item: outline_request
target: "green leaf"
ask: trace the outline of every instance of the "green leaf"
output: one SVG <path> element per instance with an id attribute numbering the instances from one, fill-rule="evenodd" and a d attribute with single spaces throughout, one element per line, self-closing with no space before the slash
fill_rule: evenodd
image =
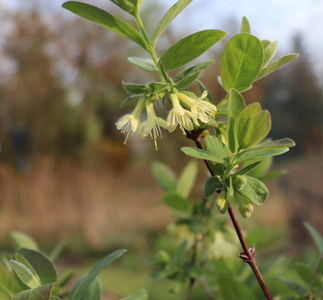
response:
<path id="1" fill-rule="evenodd" d="M 187 212 L 189 209 L 189 202 L 184 198 L 182 196 L 175 193 L 169 193 L 171 194 L 167 194 L 163 197 L 163 201 L 165 204 L 173 209 L 180 211 Z"/>
<path id="2" fill-rule="evenodd" d="M 29 269 L 23 264 L 14 260 L 10 260 L 10 263 L 17 276 L 24 284 L 30 288 L 36 288 L 41 286 L 41 284 L 37 278 L 30 269 Z"/>
<path id="3" fill-rule="evenodd" d="M 263 64 L 263 48 L 259 39 L 252 35 L 246 33 L 242 33 L 233 37 L 228 43 L 223 52 L 221 59 L 221 78 L 224 89 L 228 92 L 233 88 L 240 92 L 247 90 L 256 79 Z"/>
<path id="4" fill-rule="evenodd" d="M 102 296 L 102 288 L 100 282 L 98 278 L 95 278 L 93 282 L 90 284 L 85 293 L 81 299 L 83 300 L 87 300 L 91 299 L 92 300 L 101 300 Z"/>
<path id="5" fill-rule="evenodd" d="M 268 134 L 271 128 L 271 117 L 269 112 L 265 110 L 266 111 L 256 111 L 252 108 L 257 106 L 257 110 L 260 109 L 260 105 L 258 103 L 254 103 L 244 109 L 241 113 L 238 120 L 238 141 L 240 149 L 245 149 L 250 147 L 258 143 L 264 139 Z"/>
<path id="6" fill-rule="evenodd" d="M 73 1 L 68 1 L 63 4 L 62 7 L 80 16 L 120 35 L 136 43 L 140 46 L 146 50 L 147 48 L 147 44 L 145 40 L 133 27 L 114 16 L 103 10 L 91 5 L 84 3 Z"/>
<path id="7" fill-rule="evenodd" d="M 272 42 L 264 48 L 264 57 L 263 66 L 266 66 L 272 59 L 275 55 L 277 51 L 278 44 L 277 41 L 274 41 Z"/>
<path id="8" fill-rule="evenodd" d="M 40 279 L 42 285 L 58 281 L 57 280 L 57 274 L 56 269 L 53 263 L 46 255 L 41 252 L 29 249 L 23 248 L 22 248 L 17 252 L 16 256 L 17 258 L 18 254 L 19 254 L 23 256 L 33 268 L 38 275 Z"/>
<path id="9" fill-rule="evenodd" d="M 216 155 L 211 153 L 204 150 L 199 149 L 191 147 L 182 147 L 181 149 L 186 155 L 201 159 L 208 160 L 220 163 L 226 163 L 222 158 Z"/>
<path id="10" fill-rule="evenodd" d="M 300 262 L 294 262 L 293 265 L 297 273 L 302 280 L 310 286 L 314 273 L 314 269 L 310 266 L 304 263 Z M 315 276 L 314 282 L 314 286 L 318 287 L 321 286 L 320 280 L 318 276 Z"/>
<path id="11" fill-rule="evenodd" d="M 285 283 L 289 288 L 295 292 L 300 295 L 306 295 L 308 293 L 306 289 L 296 282 L 293 282 L 285 278 L 278 276 L 275 278 Z"/>
<path id="12" fill-rule="evenodd" d="M 151 83 L 147 85 L 148 92 L 151 93 L 157 93 L 167 88 L 168 86 L 168 84 L 160 83 Z"/>
<path id="13" fill-rule="evenodd" d="M 156 66 L 152 60 L 150 59 L 144 59 L 136 57 L 129 57 L 127 58 L 129 62 L 145 71 L 150 72 L 158 72 L 158 70 Z"/>
<path id="14" fill-rule="evenodd" d="M 264 50 L 265 49 L 269 46 L 269 45 L 271 42 L 271 41 L 264 39 L 266 40 L 262 40 L 261 42 Z"/>
<path id="15" fill-rule="evenodd" d="M 150 277 L 155 280 L 156 279 L 160 279 L 167 278 L 176 274 L 178 274 L 181 269 L 178 267 L 170 267 L 170 268 L 159 270 L 157 270 L 151 273 Z"/>
<path id="16" fill-rule="evenodd" d="M 176 191 L 178 194 L 185 198 L 188 197 L 188 196 L 192 189 L 198 173 L 198 166 L 196 162 L 197 161 L 190 161 L 186 166 L 182 172 L 179 179 Z"/>
<path id="17" fill-rule="evenodd" d="M 23 291 L 14 295 L 11 300 L 48 300 L 52 299 L 51 296 L 58 293 L 58 287 L 55 283 L 51 283 L 51 284 L 44 285 L 39 287 Z"/>
<path id="18" fill-rule="evenodd" d="M 26 234 L 22 232 L 18 231 L 12 231 L 10 235 L 13 242 L 14 246 L 16 249 L 23 248 L 27 248 L 35 250 L 39 250 L 38 243 L 37 245 L 36 241 Z"/>
<path id="19" fill-rule="evenodd" d="M 205 183 L 204 188 L 204 197 L 207 198 L 213 194 L 214 192 L 222 187 L 222 183 L 220 179 L 216 176 L 211 176 L 213 177 L 209 177 Z"/>
<path id="20" fill-rule="evenodd" d="M 257 77 L 257 79 L 259 79 L 273 72 L 290 62 L 297 58 L 300 55 L 296 54 L 290 54 L 292 55 L 287 55 L 280 58 L 264 68 L 262 68 Z"/>
<path id="21" fill-rule="evenodd" d="M 312 237 L 320 253 L 323 253 L 323 239 L 319 232 L 312 226 L 307 222 L 305 222 L 303 223 L 305 227 L 308 231 Z"/>
<path id="22" fill-rule="evenodd" d="M 21 289 L 14 277 L 12 270 L 7 267 L 4 263 L 0 262 L 0 299 L 7 300 L 11 300 L 11 297 L 16 293 L 20 291 Z"/>
<path id="23" fill-rule="evenodd" d="M 195 73 L 192 75 L 187 77 L 179 82 L 176 86 L 177 89 L 179 90 L 187 88 L 187 87 L 196 81 L 199 76 L 199 73 Z"/>
<path id="24" fill-rule="evenodd" d="M 48 256 L 50 260 L 55 261 L 62 253 L 67 247 L 68 244 L 66 240 L 64 240 L 55 245 L 55 246 L 49 254 Z"/>
<path id="25" fill-rule="evenodd" d="M 148 90 L 146 85 L 131 84 L 124 82 L 122 82 L 122 85 L 125 90 L 133 94 L 137 94 L 137 95 L 146 93 Z"/>
<path id="26" fill-rule="evenodd" d="M 250 24 L 247 18 L 245 17 L 243 17 L 240 30 L 240 33 L 245 33 L 249 34 L 251 33 Z"/>
<path id="27" fill-rule="evenodd" d="M 122 9 L 132 15 L 135 13 L 137 7 L 138 9 L 143 5 L 144 1 L 145 0 L 110 0 Z"/>
<path id="28" fill-rule="evenodd" d="M 250 300 L 257 300 L 257 299 L 252 290 L 252 289 L 243 283 L 234 279 L 235 278 L 220 277 L 219 280 L 219 286 L 224 299 L 229 299 Z"/>
<path id="29" fill-rule="evenodd" d="M 237 129 L 238 131 L 238 118 L 240 114 L 246 106 L 244 100 L 242 96 L 239 92 L 234 89 L 231 89 L 229 93 L 228 114 L 228 136 L 229 148 L 232 153 L 235 153 L 239 147 L 238 142 Z"/>
<path id="30" fill-rule="evenodd" d="M 196 74 L 198 75 L 206 68 L 214 62 L 214 60 L 209 60 L 197 64 L 193 66 L 187 68 L 181 71 L 175 76 L 174 81 L 176 83 L 177 83 L 186 78 Z"/>
<path id="31" fill-rule="evenodd" d="M 89 286 L 103 269 L 127 251 L 124 249 L 119 250 L 115 251 L 93 266 L 93 267 L 89 273 L 79 280 L 73 288 L 70 294 L 69 295 L 69 300 L 81 300 L 82 298 Z"/>
<path id="32" fill-rule="evenodd" d="M 237 158 L 235 161 L 236 164 L 250 160 L 254 160 L 252 159 L 258 160 L 259 158 L 263 158 L 269 156 L 276 156 L 285 153 L 289 151 L 289 148 L 285 147 L 281 148 L 265 149 L 255 149 L 243 152 L 243 153 L 236 156 Z"/>
<path id="33" fill-rule="evenodd" d="M 256 167 L 262 162 L 260 161 L 258 161 L 256 162 L 246 166 L 235 173 L 233 174 L 236 175 L 243 175 L 247 173 Z"/>
<path id="34" fill-rule="evenodd" d="M 259 162 L 260 164 L 247 173 L 249 174 L 248 175 L 256 178 L 260 180 L 262 180 L 261 178 L 266 175 L 266 174 L 272 165 L 273 159 L 272 157 L 264 157 L 266 158 L 259 159 L 254 161 L 252 160 L 245 163 L 244 166 L 245 167 L 252 164 L 256 162 Z"/>
<path id="35" fill-rule="evenodd" d="M 141 97 L 136 95 L 134 96 L 132 95 L 128 97 L 120 104 L 120 106 L 118 107 L 122 108 L 127 105 L 139 99 Z"/>
<path id="36" fill-rule="evenodd" d="M 172 85 L 173 84 L 172 80 L 168 75 L 165 68 L 164 67 L 163 63 L 159 60 L 158 65 L 160 72 L 160 74 L 163 80 L 168 83 Z"/>
<path id="37" fill-rule="evenodd" d="M 251 202 L 258 205 L 262 205 L 267 199 L 269 195 L 268 189 L 264 183 L 257 179 L 253 177 L 245 175 L 246 176 L 234 175 L 232 178 L 232 186 L 234 190 L 234 197 L 239 199 L 239 200 L 247 203 Z"/>
<path id="38" fill-rule="evenodd" d="M 260 143 L 242 151 L 240 152 L 242 153 L 253 150 L 258 150 L 262 149 L 265 150 L 270 149 L 289 148 L 293 147 L 296 145 L 294 141 L 288 138 L 285 138 L 281 139 L 273 141 L 271 139 L 267 139 L 261 143 Z"/>
<path id="39" fill-rule="evenodd" d="M 24 265 L 32 272 L 35 277 L 36 277 L 37 281 L 41 282 L 41 280 L 38 275 L 37 273 L 32 266 L 21 254 L 17 253 L 15 255 L 15 261 L 16 261 L 23 264 Z"/>
<path id="40" fill-rule="evenodd" d="M 207 135 L 205 139 L 205 145 L 206 151 L 207 151 L 220 157 L 223 159 L 226 159 L 230 156 L 228 148 L 223 144 L 217 136 Z"/>
<path id="41" fill-rule="evenodd" d="M 132 295 L 125 298 L 120 299 L 122 300 L 147 300 L 148 298 L 148 294 L 147 290 L 143 289 L 141 289 L 137 291 Z"/>
<path id="42" fill-rule="evenodd" d="M 264 182 L 270 180 L 278 178 L 286 174 L 288 172 L 285 170 L 277 170 L 279 171 L 274 171 L 264 175 L 258 178 L 260 180 Z"/>
<path id="43" fill-rule="evenodd" d="M 211 47 L 225 36 L 225 32 L 218 30 L 203 30 L 195 33 L 184 38 L 178 42 L 173 46 L 166 51 L 159 60 L 159 64 L 162 63 L 166 71 L 176 69 L 188 63 L 201 55 Z"/>
<path id="44" fill-rule="evenodd" d="M 64 273 L 59 277 L 59 278 L 57 283 L 59 287 L 62 287 L 60 288 L 67 286 L 70 282 L 75 274 L 75 272 L 73 271 L 68 271 Z"/>
<path id="45" fill-rule="evenodd" d="M 174 4 L 167 12 L 163 17 L 157 26 L 153 34 L 152 39 L 152 44 L 156 44 L 157 39 L 158 39 L 161 34 L 167 27 L 176 16 L 193 0 L 180 0 Z"/>
<path id="46" fill-rule="evenodd" d="M 177 181 L 175 173 L 166 165 L 162 163 L 158 162 L 153 162 L 152 165 L 152 173 L 156 181 L 162 189 L 166 192 L 174 192 L 176 189 L 177 185 Z"/>
<path id="47" fill-rule="evenodd" d="M 205 147 L 206 151 L 216 155 L 219 156 L 225 160 L 228 160 L 229 156 L 229 151 L 227 147 L 221 142 L 217 136 L 213 136 L 209 135 L 205 137 Z M 213 172 L 217 175 L 221 175 L 223 174 L 225 170 L 225 166 L 221 163 L 217 163 L 209 161 L 208 162 L 208 163 Z"/>

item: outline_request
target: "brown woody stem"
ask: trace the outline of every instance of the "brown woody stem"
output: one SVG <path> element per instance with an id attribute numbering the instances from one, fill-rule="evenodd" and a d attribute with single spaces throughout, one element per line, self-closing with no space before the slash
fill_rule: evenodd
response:
<path id="1" fill-rule="evenodd" d="M 242 247 L 244 252 L 237 255 L 245 262 L 250 266 L 263 292 L 267 300 L 271 300 L 273 299 L 267 287 L 257 266 L 255 259 L 256 252 L 255 251 L 255 245 L 249 249 L 246 242 L 239 224 L 232 209 L 231 204 L 227 198 L 228 208 L 228 212 Z M 196 147 L 202 150 L 204 150 L 200 142 L 200 138 L 201 132 L 199 131 L 197 132 L 187 132 L 187 138 L 192 139 L 195 143 Z M 207 161 L 208 160 L 204 160 L 205 164 L 209 171 L 212 176 L 215 176 L 215 174 L 210 167 Z"/>

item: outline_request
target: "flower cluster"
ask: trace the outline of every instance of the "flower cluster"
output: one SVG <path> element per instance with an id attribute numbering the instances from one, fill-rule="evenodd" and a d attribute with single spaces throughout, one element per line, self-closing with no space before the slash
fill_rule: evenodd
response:
<path id="1" fill-rule="evenodd" d="M 167 129 L 169 132 L 173 132 L 177 126 L 181 129 L 184 135 L 186 134 L 185 130 L 193 130 L 195 124 L 196 126 L 200 126 L 199 120 L 200 121 L 207 124 L 209 121 L 208 115 L 214 117 L 217 111 L 216 107 L 205 99 L 207 95 L 206 90 L 199 99 L 194 99 L 183 93 L 177 91 L 169 95 L 172 108 L 169 112 L 166 120 L 156 116 L 154 108 L 154 101 L 149 98 L 141 98 L 138 102 L 133 112 L 122 117 L 116 122 L 116 128 L 126 135 L 125 144 L 126 144 L 129 137 L 136 133 L 139 137 L 144 138 L 149 135 L 154 142 L 157 151 L 157 140 L 162 139 L 162 133 L 161 128 Z M 140 119 L 144 109 L 146 110 L 147 118 L 143 123 Z"/>

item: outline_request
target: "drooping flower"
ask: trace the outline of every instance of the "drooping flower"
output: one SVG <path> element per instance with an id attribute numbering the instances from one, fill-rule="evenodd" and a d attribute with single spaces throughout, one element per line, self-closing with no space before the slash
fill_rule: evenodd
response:
<path id="1" fill-rule="evenodd" d="M 186 134 L 185 129 L 190 130 L 194 129 L 193 128 L 193 124 L 192 119 L 194 119 L 194 117 L 191 112 L 183 108 L 180 104 L 177 94 L 170 94 L 170 98 L 173 106 L 172 110 L 169 113 L 167 119 L 167 123 L 169 132 L 173 132 L 176 128 L 178 124 L 179 126 L 185 136 Z"/>
<path id="2" fill-rule="evenodd" d="M 156 150 L 158 150 L 157 145 L 157 140 L 162 138 L 162 136 L 161 127 L 166 128 L 167 128 L 167 122 L 163 119 L 159 117 L 156 116 L 153 104 L 153 102 L 148 100 L 147 99 L 146 104 L 147 120 L 142 123 L 138 131 L 138 135 L 140 135 L 142 139 L 149 135 L 154 141 Z"/>
<path id="3" fill-rule="evenodd" d="M 126 138 L 125 139 L 124 144 L 126 144 L 129 137 L 131 137 L 133 133 L 135 133 L 138 129 L 141 123 L 140 122 L 140 116 L 145 104 L 145 100 L 143 98 L 138 101 L 138 102 L 134 110 L 131 114 L 127 114 L 120 118 L 115 124 L 118 130 L 122 130 L 120 131 L 124 134 L 126 134 Z"/>
<path id="4" fill-rule="evenodd" d="M 197 125 L 199 125 L 196 119 L 200 120 L 204 123 L 209 123 L 209 120 L 207 115 L 212 115 L 210 116 L 214 117 L 217 111 L 217 108 L 212 104 L 207 101 L 203 100 L 207 97 L 207 93 L 208 92 L 204 91 L 201 97 L 197 99 L 194 99 L 190 97 L 183 93 L 177 93 L 178 98 L 189 108 L 191 112 L 194 117 L 193 120 L 196 121 Z"/>

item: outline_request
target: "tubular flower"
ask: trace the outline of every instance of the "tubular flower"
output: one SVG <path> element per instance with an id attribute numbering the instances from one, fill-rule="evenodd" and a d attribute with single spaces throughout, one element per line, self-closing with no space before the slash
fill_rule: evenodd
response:
<path id="1" fill-rule="evenodd" d="M 214 117 L 217 111 L 216 107 L 212 104 L 207 101 L 203 100 L 207 97 L 207 93 L 208 92 L 204 91 L 201 97 L 197 99 L 194 99 L 188 96 L 183 93 L 178 93 L 177 95 L 180 100 L 186 105 L 188 106 L 191 111 L 192 115 L 194 116 L 193 121 L 198 125 L 197 119 L 201 120 L 204 124 L 209 122 L 208 116 L 206 115 L 212 115 L 210 116 Z"/>
<path id="2" fill-rule="evenodd" d="M 120 131 L 124 134 L 126 134 L 126 138 L 125 139 L 124 144 L 126 144 L 129 137 L 131 137 L 133 133 L 135 133 L 138 129 L 140 125 L 140 121 L 139 118 L 142 111 L 144 107 L 145 102 L 144 99 L 140 99 L 137 104 L 134 110 L 131 114 L 127 114 L 120 118 L 115 124 L 118 130 L 122 130 Z"/>
<path id="3" fill-rule="evenodd" d="M 163 119 L 156 116 L 154 109 L 153 102 L 148 100 L 146 102 L 147 120 L 142 123 L 138 131 L 138 136 L 140 134 L 141 138 L 145 138 L 148 134 L 154 141 L 156 150 L 158 150 L 157 145 L 157 140 L 162 138 L 162 134 L 161 129 L 160 127 L 167 128 L 167 122 Z"/>
<path id="4" fill-rule="evenodd" d="M 194 118 L 191 112 L 183 108 L 180 104 L 177 94 L 170 94 L 170 98 L 173 105 L 172 109 L 169 113 L 167 119 L 167 123 L 169 132 L 173 132 L 177 126 L 178 124 L 184 135 L 186 135 L 185 129 L 190 130 L 194 129 L 193 128 L 192 118 L 193 120 Z"/>

